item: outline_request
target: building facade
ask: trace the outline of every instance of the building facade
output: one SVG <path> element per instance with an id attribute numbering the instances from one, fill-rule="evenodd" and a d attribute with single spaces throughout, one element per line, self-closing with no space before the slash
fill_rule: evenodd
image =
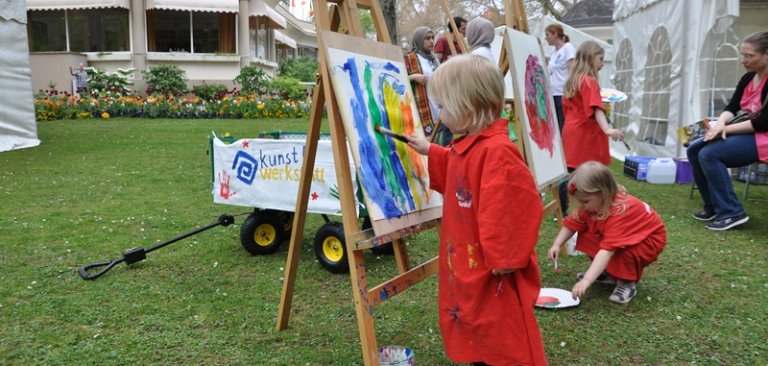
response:
<path id="1" fill-rule="evenodd" d="M 230 86 L 242 67 L 257 66 L 274 76 L 282 59 L 304 56 L 316 57 L 316 41 L 314 24 L 295 18 L 282 3 L 269 4 L 262 0 L 27 0 L 28 34 L 32 75 L 33 90 L 50 89 L 71 90 L 70 66 L 75 67 L 80 63 L 109 71 L 134 68 L 134 90 L 143 90 L 145 86 L 141 74 L 156 65 L 165 64 L 175 65 L 184 70 L 191 86 L 204 83 L 218 83 Z"/>

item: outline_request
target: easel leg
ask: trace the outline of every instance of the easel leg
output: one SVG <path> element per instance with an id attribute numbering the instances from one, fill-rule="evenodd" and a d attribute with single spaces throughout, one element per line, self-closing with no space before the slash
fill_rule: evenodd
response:
<path id="1" fill-rule="evenodd" d="M 301 252 L 301 248 L 308 204 L 309 191 L 311 186 L 311 179 L 301 178 L 291 237 L 279 309 L 276 330 L 283 330 L 287 327 L 292 300 L 298 263 Z M 301 177 L 311 177 L 313 172 L 322 120 L 322 108 L 325 102 L 325 95 L 323 91 L 322 80 L 319 80 L 314 90 L 306 143 L 306 147 Z"/>

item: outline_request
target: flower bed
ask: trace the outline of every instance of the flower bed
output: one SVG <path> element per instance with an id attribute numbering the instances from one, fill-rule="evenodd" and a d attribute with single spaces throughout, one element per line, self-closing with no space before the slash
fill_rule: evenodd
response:
<path id="1" fill-rule="evenodd" d="M 66 93 L 50 92 L 35 96 L 36 120 L 41 121 L 71 119 L 124 117 L 153 118 L 272 118 L 308 118 L 311 103 L 307 101 L 284 100 L 268 97 L 228 95 L 218 100 L 208 101 L 195 96 L 184 96 L 180 97 L 156 95 L 144 96 L 128 95 L 130 96 L 103 94 L 99 97 L 89 96 L 80 97 Z"/>

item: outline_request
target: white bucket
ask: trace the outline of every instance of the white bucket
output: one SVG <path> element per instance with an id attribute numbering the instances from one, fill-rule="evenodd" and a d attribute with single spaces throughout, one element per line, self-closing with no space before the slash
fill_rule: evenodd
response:
<path id="1" fill-rule="evenodd" d="M 675 161 L 671 158 L 657 158 L 649 164 L 647 174 L 647 182 L 655 184 L 671 184 L 675 182 L 676 174 L 677 170 Z"/>

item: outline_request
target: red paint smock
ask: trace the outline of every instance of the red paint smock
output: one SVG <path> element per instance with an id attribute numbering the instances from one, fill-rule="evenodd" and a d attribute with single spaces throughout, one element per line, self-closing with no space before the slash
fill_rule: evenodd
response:
<path id="1" fill-rule="evenodd" d="M 465 363 L 482 361 L 495 366 L 512 365 L 545 365 L 546 361 L 539 327 L 534 314 L 534 305 L 540 290 L 540 278 L 537 258 L 534 250 L 542 217 L 542 203 L 533 178 L 516 147 L 508 137 L 507 120 L 500 119 L 478 134 L 469 135 L 456 140 L 448 147 L 431 144 L 428 157 L 431 188 L 443 194 L 444 202 L 440 238 L 439 267 L 439 322 L 447 355 L 452 361 Z M 497 276 L 492 274 L 490 269 L 514 269 L 514 273 Z"/>
<path id="2" fill-rule="evenodd" d="M 605 109 L 600 94 L 600 87 L 596 80 L 589 76 L 585 76 L 582 81 L 579 92 L 571 98 L 563 98 L 562 103 L 565 122 L 562 133 L 563 147 L 567 167 L 575 169 L 584 162 L 594 160 L 608 166 L 611 162 L 608 139 L 595 118 L 594 107 Z"/>
<path id="3" fill-rule="evenodd" d="M 632 281 L 638 281 L 641 277 L 644 268 L 657 260 L 658 256 L 664 249 L 667 239 L 665 227 L 658 214 L 646 203 L 629 194 L 619 194 L 617 199 L 626 200 L 626 210 L 620 214 L 618 207 L 613 208 L 610 216 L 603 220 L 594 220 L 590 214 L 582 210 L 577 220 L 571 214 L 564 220 L 564 226 L 578 232 L 576 248 L 593 259 L 600 249 L 614 251 L 606 270 L 612 277 Z"/>

